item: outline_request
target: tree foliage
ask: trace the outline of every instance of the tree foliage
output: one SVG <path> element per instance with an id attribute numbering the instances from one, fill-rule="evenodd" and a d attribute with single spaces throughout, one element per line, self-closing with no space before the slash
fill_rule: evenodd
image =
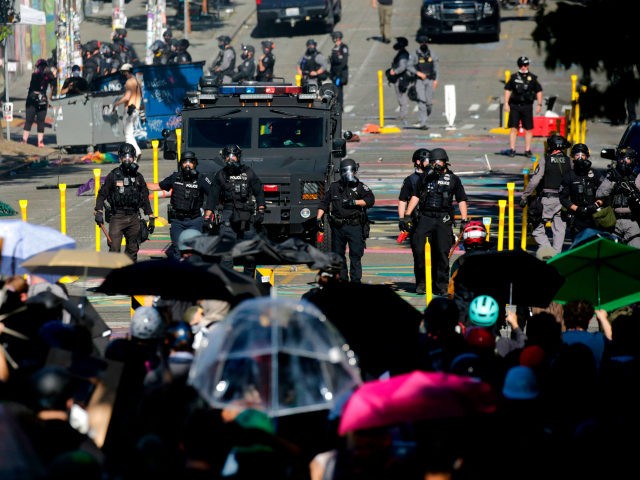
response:
<path id="1" fill-rule="evenodd" d="M 640 52 L 637 48 L 637 38 L 638 21 L 632 10 L 629 0 L 568 0 L 547 5 L 539 10 L 536 16 L 536 26 L 533 33 L 533 39 L 537 47 L 545 53 L 545 68 L 552 70 L 563 68 L 567 69 L 574 65 L 579 67 L 582 71 L 581 83 L 587 87 L 587 91 L 580 96 L 581 109 L 585 118 L 604 117 L 615 123 L 624 122 L 627 116 L 625 109 L 625 101 L 636 103 L 640 96 Z M 596 76 L 605 78 L 604 84 L 599 85 L 591 80 Z"/>

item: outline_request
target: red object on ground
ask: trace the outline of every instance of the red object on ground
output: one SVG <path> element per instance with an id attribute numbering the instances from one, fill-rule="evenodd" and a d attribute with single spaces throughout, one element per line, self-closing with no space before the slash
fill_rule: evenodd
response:
<path id="1" fill-rule="evenodd" d="M 564 116 L 556 117 L 534 116 L 534 120 L 533 137 L 547 137 L 555 133 L 566 137 L 566 119 Z M 525 130 L 521 128 L 517 131 L 519 136 L 525 136 Z"/>

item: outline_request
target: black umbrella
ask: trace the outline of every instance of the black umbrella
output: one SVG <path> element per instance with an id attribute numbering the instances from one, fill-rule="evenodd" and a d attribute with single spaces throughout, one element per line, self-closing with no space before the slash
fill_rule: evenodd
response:
<path id="1" fill-rule="evenodd" d="M 419 325 L 423 315 L 387 285 L 340 283 L 335 285 L 329 285 L 305 298 L 317 306 L 337 328 L 357 355 L 364 376 L 379 377 L 383 372 L 402 373 L 411 371 L 417 367 Z"/>
<path id="2" fill-rule="evenodd" d="M 235 297 L 250 298 L 260 297 L 262 294 L 255 280 L 251 277 L 245 274 L 226 267 L 220 264 L 210 264 L 207 268 L 208 271 L 223 279 L 227 287 Z M 236 298 L 236 302 L 240 299 Z"/>
<path id="3" fill-rule="evenodd" d="M 187 261 L 179 261 L 172 259 L 160 259 L 143 261 L 111 271 L 96 291 L 108 294 L 143 295 L 150 295 L 161 296 L 168 299 L 184 300 L 215 299 L 233 302 L 234 296 L 232 292 L 233 285 L 226 283 L 225 279 L 203 266 L 196 265 Z"/>
<path id="4" fill-rule="evenodd" d="M 501 305 L 510 304 L 528 306 L 547 307 L 566 279 L 553 266 L 522 250 L 505 251 L 481 253 L 470 255 L 462 262 L 454 281 L 456 291 L 465 289 L 475 296 L 483 294 L 493 296 Z"/>

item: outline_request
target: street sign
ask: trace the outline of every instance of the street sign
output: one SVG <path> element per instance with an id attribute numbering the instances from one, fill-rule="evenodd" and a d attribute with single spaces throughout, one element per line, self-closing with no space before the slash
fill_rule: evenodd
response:
<path id="1" fill-rule="evenodd" d="M 5 102 L 7 103 L 3 103 L 3 117 L 6 122 L 10 122 L 13 121 L 13 103 L 11 102 Z"/>

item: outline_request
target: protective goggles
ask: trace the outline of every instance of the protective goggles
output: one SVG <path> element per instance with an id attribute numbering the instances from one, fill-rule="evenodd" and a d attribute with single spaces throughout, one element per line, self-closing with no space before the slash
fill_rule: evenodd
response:
<path id="1" fill-rule="evenodd" d="M 355 174 L 356 172 L 356 168 L 352 166 L 348 165 L 350 166 L 347 166 L 340 168 L 340 173 L 342 174 L 351 173 Z"/>
<path id="2" fill-rule="evenodd" d="M 131 162 L 134 161 L 134 156 L 133 156 L 130 154 L 124 154 L 119 158 L 125 161 Z"/>

